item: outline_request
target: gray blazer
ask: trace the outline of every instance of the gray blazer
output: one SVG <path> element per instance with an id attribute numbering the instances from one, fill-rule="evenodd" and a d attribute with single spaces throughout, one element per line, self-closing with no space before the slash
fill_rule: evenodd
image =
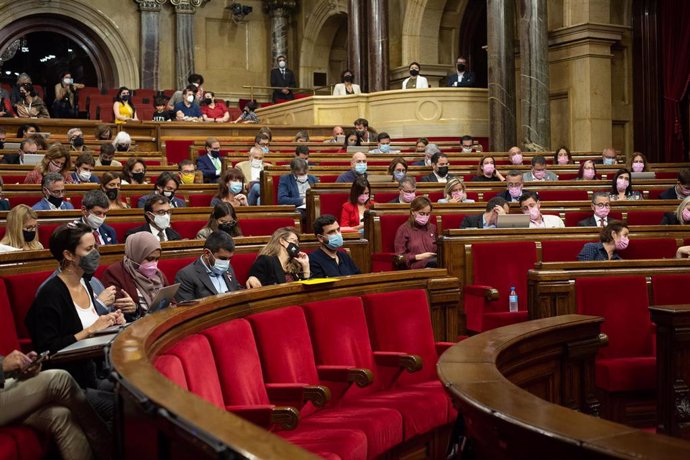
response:
<path id="1" fill-rule="evenodd" d="M 211 279 L 206 267 L 199 258 L 176 273 L 175 283 L 181 283 L 175 297 L 178 302 L 188 300 L 194 300 L 218 294 L 218 293 Z M 239 290 L 240 286 L 234 273 L 234 269 L 230 266 L 229 270 L 223 277 L 228 287 L 228 292 Z"/>

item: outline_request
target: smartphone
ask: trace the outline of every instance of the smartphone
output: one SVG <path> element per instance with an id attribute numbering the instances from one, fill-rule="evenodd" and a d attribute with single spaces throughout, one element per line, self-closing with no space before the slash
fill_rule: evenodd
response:
<path id="1" fill-rule="evenodd" d="M 22 367 L 21 370 L 22 373 L 25 372 L 30 369 L 39 365 L 49 357 L 49 351 L 44 351 L 37 356 L 37 358 L 27 365 Z"/>

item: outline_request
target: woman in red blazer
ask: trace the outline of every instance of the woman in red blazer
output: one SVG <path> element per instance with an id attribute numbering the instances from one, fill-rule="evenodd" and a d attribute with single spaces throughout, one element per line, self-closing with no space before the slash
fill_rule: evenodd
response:
<path id="1" fill-rule="evenodd" d="M 369 182 L 365 176 L 360 176 L 353 182 L 348 201 L 342 205 L 340 224 L 342 232 L 352 232 L 356 231 L 363 232 L 364 223 L 363 222 L 364 212 L 374 203 L 371 199 Z"/>

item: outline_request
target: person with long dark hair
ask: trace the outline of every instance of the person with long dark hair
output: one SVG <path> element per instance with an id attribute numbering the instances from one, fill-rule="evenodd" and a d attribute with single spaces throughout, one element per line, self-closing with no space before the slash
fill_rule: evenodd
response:
<path id="1" fill-rule="evenodd" d="M 113 111 L 116 124 L 123 124 L 130 120 L 138 121 L 138 119 L 135 106 L 132 103 L 130 90 L 125 86 L 119 88 L 114 100 L 113 107 Z"/>

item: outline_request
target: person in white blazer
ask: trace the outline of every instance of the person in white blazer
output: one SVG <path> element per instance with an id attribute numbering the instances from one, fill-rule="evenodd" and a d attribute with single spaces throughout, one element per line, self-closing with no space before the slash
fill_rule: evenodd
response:
<path id="1" fill-rule="evenodd" d="M 409 66 L 410 77 L 405 79 L 402 84 L 402 89 L 410 89 L 429 88 L 428 82 L 426 78 L 420 75 L 419 75 L 421 67 L 418 62 L 412 62 Z"/>
<path id="2" fill-rule="evenodd" d="M 333 96 L 342 96 L 354 94 L 360 94 L 361 90 L 359 85 L 353 83 L 354 78 L 354 74 L 351 70 L 347 69 L 341 75 L 341 83 L 336 84 L 333 90 Z"/>

